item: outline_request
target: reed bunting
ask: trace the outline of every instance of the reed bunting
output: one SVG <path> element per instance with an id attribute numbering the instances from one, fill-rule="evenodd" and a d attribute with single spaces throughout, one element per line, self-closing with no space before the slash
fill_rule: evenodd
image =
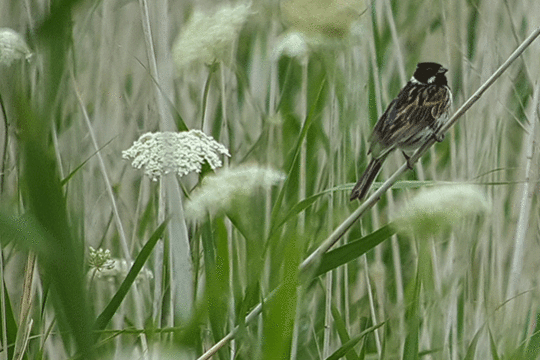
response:
<path id="1" fill-rule="evenodd" d="M 363 174 L 353 189 L 349 200 L 357 199 L 362 200 L 366 195 L 379 172 L 384 161 L 393 150 L 400 149 L 408 160 L 413 151 L 422 146 L 430 137 L 434 137 L 439 142 L 443 140 L 444 135 L 437 133 L 441 127 L 448 119 L 448 113 L 452 100 L 452 95 L 445 74 L 448 70 L 437 63 L 425 62 L 418 64 L 413 76 L 388 107 L 375 126 L 369 140 L 371 144 L 368 152 L 371 156 L 371 160 Z"/>

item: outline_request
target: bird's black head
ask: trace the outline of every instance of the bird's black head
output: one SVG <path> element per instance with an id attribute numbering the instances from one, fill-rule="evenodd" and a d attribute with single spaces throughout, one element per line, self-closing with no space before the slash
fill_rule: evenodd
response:
<path id="1" fill-rule="evenodd" d="M 441 86 L 447 85 L 447 80 L 445 74 L 448 70 L 438 63 L 428 62 L 423 63 L 418 63 L 416 70 L 413 76 L 414 79 L 423 84 L 433 84 Z"/>

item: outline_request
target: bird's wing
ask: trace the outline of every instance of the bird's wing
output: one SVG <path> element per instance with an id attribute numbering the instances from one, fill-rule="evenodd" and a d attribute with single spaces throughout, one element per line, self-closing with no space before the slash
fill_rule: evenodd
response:
<path id="1" fill-rule="evenodd" d="M 436 86 L 427 86 L 419 87 L 409 82 L 401 91 L 398 95 L 390 104 L 375 126 L 371 138 L 371 151 L 376 158 L 384 155 L 398 147 L 407 146 L 407 140 L 411 139 L 417 134 L 430 127 L 436 132 L 438 126 L 437 121 L 448 109 L 450 104 L 448 88 Z"/>

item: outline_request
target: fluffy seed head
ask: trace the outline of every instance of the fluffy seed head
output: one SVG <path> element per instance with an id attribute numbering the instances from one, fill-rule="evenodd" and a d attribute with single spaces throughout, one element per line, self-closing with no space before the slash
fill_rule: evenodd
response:
<path id="1" fill-rule="evenodd" d="M 258 189 L 268 189 L 284 179 L 284 174 L 274 169 L 254 165 L 250 166 L 243 166 L 235 168 L 227 168 L 220 171 L 216 174 L 205 177 L 200 187 L 193 191 L 192 195 L 185 205 L 186 218 L 196 221 L 204 220 L 207 213 L 214 215 L 231 209 L 236 199 L 250 195 Z"/>
<path id="2" fill-rule="evenodd" d="M 305 37 L 301 32 L 296 31 L 292 31 L 286 33 L 280 37 L 280 39 L 273 51 L 273 57 L 277 60 L 281 55 L 285 55 L 290 57 L 294 57 L 298 58 L 302 60 L 306 59 L 309 53 L 309 47 Z"/>
<path id="3" fill-rule="evenodd" d="M 28 59 L 31 55 L 31 52 L 24 39 L 20 34 L 9 28 L 0 28 L 0 63 L 7 66 L 11 65 L 13 61 L 18 60 L 24 58 Z"/>
<path id="4" fill-rule="evenodd" d="M 488 212 L 490 207 L 489 202 L 485 196 L 477 187 L 470 185 L 458 185 L 456 186 L 444 186 L 436 187 L 422 191 L 402 207 L 396 220 L 395 224 L 400 232 L 415 234 L 422 236 L 428 236 L 438 233 L 442 230 L 455 224 L 464 218 Z"/>
<path id="5" fill-rule="evenodd" d="M 132 167 L 139 169 L 144 166 L 145 174 L 155 181 L 165 174 L 174 173 L 183 176 L 193 171 L 199 173 L 201 172 L 202 166 L 206 160 L 213 170 L 223 165 L 218 155 L 223 155 L 230 156 L 228 149 L 224 146 L 216 141 L 211 137 L 198 130 L 192 130 L 185 132 L 165 132 L 147 133 L 141 136 L 129 149 L 122 152 L 123 159 L 132 159 Z"/>
<path id="6" fill-rule="evenodd" d="M 282 13 L 289 24 L 298 30 L 311 35 L 321 35 L 333 38 L 343 38 L 350 32 L 351 24 L 359 19 L 360 15 L 359 11 L 365 7 L 363 0 L 289 0 L 281 2 L 281 7 Z"/>
<path id="7" fill-rule="evenodd" d="M 195 64 L 205 64 L 210 65 L 216 62 L 227 62 L 232 51 L 234 42 L 237 38 L 240 31 L 251 13 L 251 5 L 246 3 L 242 3 L 235 6 L 225 5 L 211 15 L 207 15 L 200 12 L 195 12 L 187 23 L 175 42 L 172 51 L 178 72 L 186 69 Z"/>

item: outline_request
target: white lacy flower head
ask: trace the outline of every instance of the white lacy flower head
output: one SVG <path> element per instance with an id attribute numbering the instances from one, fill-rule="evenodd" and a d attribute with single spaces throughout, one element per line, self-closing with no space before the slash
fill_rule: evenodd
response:
<path id="1" fill-rule="evenodd" d="M 364 0 L 288 0 L 281 2 L 281 11 L 286 22 L 296 29 L 312 36 L 322 35 L 326 37 L 339 38 L 344 38 L 349 32 L 352 24 L 359 19 L 361 9 L 365 8 Z"/>
<path id="2" fill-rule="evenodd" d="M 241 3 L 235 6 L 225 5 L 211 15 L 207 15 L 200 12 L 195 12 L 185 26 L 175 42 L 172 51 L 174 60 L 179 71 L 185 69 L 194 64 L 205 64 L 210 65 L 216 62 L 223 61 L 227 61 L 233 47 L 234 42 L 243 26 L 251 13 L 251 4 L 247 3 Z"/>
<path id="3" fill-rule="evenodd" d="M 248 196 L 258 189 L 268 189 L 284 179 L 285 175 L 281 172 L 270 168 L 252 165 L 250 166 L 242 166 L 235 168 L 226 168 L 213 175 L 205 177 L 200 187 L 193 191 L 185 206 L 186 218 L 196 221 L 200 221 L 205 219 L 207 213 L 216 214 L 230 209 L 235 199 L 244 196 Z"/>
<path id="4" fill-rule="evenodd" d="M 97 250 L 90 246 L 89 249 L 89 254 L 88 261 L 91 268 L 92 269 L 99 271 L 106 269 L 112 269 L 114 266 L 114 260 L 112 260 L 110 250 L 99 249 Z"/>
<path id="5" fill-rule="evenodd" d="M 223 155 L 230 156 L 228 149 L 223 145 L 217 142 L 211 137 L 198 130 L 191 130 L 186 132 L 165 132 L 147 133 L 141 136 L 128 150 L 122 151 L 122 157 L 125 159 L 132 159 L 132 167 L 139 169 L 144 167 L 145 174 L 150 177 L 153 181 L 157 181 L 161 177 L 169 173 L 175 173 L 182 177 L 191 172 L 195 172 L 200 173 L 205 160 L 213 170 L 223 165 L 219 155 Z"/>
<path id="6" fill-rule="evenodd" d="M 465 218 L 488 212 L 490 208 L 490 203 L 483 193 L 477 187 L 470 185 L 457 185 L 455 186 L 441 186 L 421 191 L 401 208 L 398 216 L 395 222 L 398 231 L 405 233 L 416 234 L 423 236 L 433 235 L 455 224 Z"/>
<path id="7" fill-rule="evenodd" d="M 284 34 L 280 37 L 278 42 L 274 48 L 273 52 L 273 56 L 275 60 L 279 60 L 280 56 L 285 55 L 293 58 L 297 58 L 301 60 L 306 60 L 309 53 L 309 48 L 308 43 L 305 37 L 301 32 L 295 31 L 291 31 Z"/>
<path id="8" fill-rule="evenodd" d="M 7 66 L 11 65 L 13 61 L 18 60 L 24 58 L 29 59 L 31 56 L 31 52 L 24 39 L 22 35 L 13 30 L 9 28 L 0 28 L 0 63 Z"/>
<path id="9" fill-rule="evenodd" d="M 123 281 L 131 269 L 132 263 L 130 263 L 124 259 L 115 258 L 111 258 L 112 266 L 96 271 L 96 269 L 91 269 L 87 274 L 88 279 L 97 279 L 110 282 L 119 281 Z M 138 282 L 145 281 L 153 279 L 153 272 L 145 267 L 143 267 L 137 275 L 136 280 Z"/>

